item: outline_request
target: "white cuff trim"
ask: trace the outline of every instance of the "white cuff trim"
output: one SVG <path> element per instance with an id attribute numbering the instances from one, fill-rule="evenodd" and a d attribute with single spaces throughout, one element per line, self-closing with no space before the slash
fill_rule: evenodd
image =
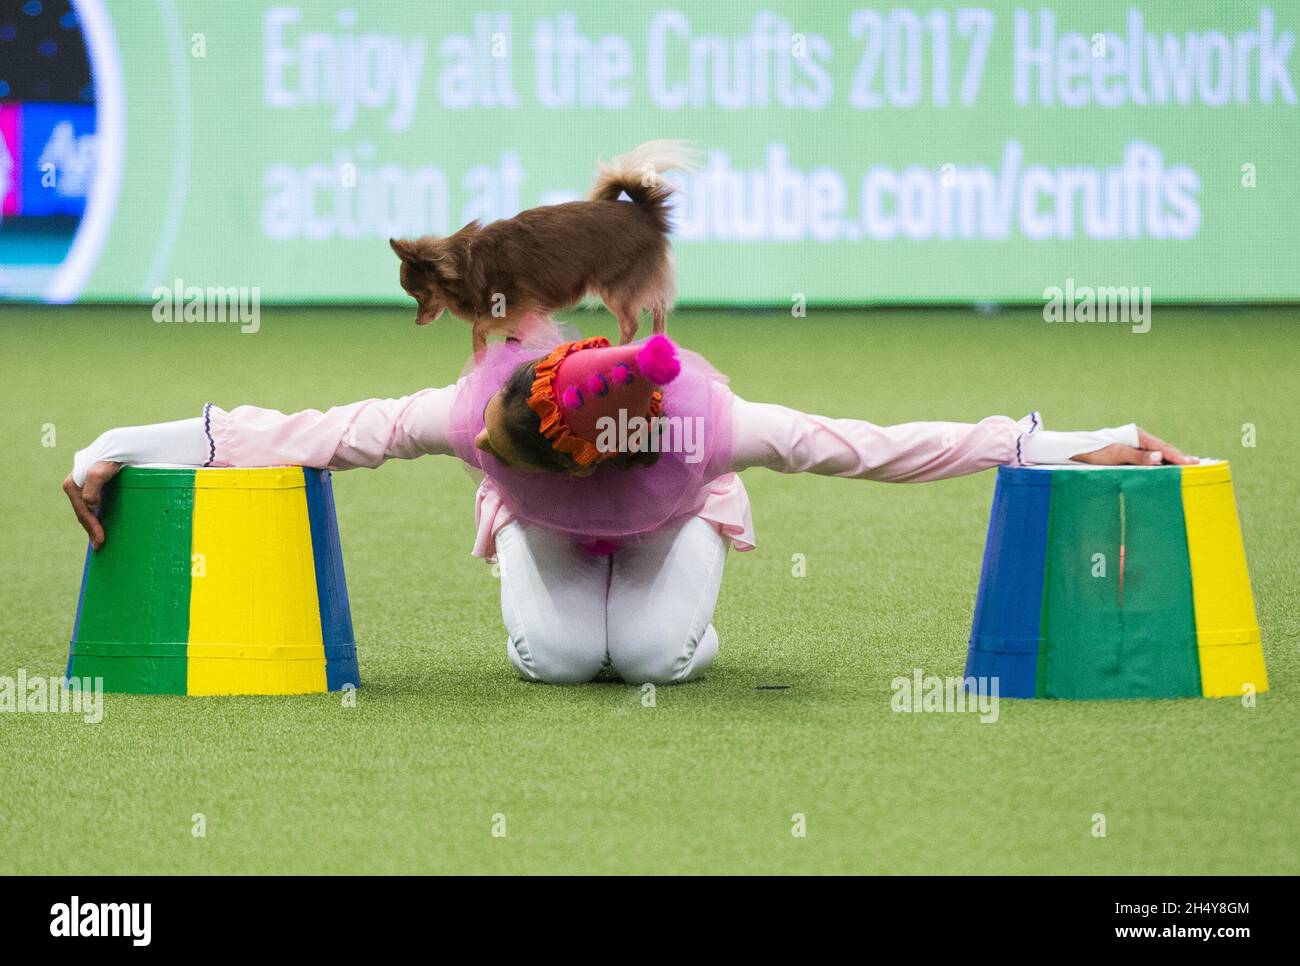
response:
<path id="1" fill-rule="evenodd" d="M 1071 463 L 1074 457 L 1087 454 L 1116 443 L 1136 448 L 1139 442 L 1137 424 L 1132 423 L 1122 426 L 1102 429 L 1089 432 L 1058 432 L 1041 430 L 1026 437 L 1021 448 L 1021 457 L 1026 464 L 1057 465 Z"/>
<path id="2" fill-rule="evenodd" d="M 77 452 L 74 457 L 73 480 L 79 486 L 83 486 L 90 467 L 97 461 L 110 461 L 131 464 L 157 463 L 195 467 L 205 465 L 209 459 L 210 443 L 203 417 L 146 426 L 116 428 L 103 433 L 89 446 Z"/>

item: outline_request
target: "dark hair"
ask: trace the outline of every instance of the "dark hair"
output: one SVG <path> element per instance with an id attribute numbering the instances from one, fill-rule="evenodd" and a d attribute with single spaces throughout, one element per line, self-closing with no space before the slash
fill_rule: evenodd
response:
<path id="1" fill-rule="evenodd" d="M 516 452 L 532 466 L 550 472 L 568 472 L 579 468 L 568 455 L 556 451 L 540 431 L 540 417 L 528 404 L 535 378 L 535 362 L 526 362 L 516 369 L 501 388 L 501 401 L 502 427 Z M 652 451 L 622 452 L 604 461 L 599 465 L 619 469 L 654 465 L 660 453 Z"/>

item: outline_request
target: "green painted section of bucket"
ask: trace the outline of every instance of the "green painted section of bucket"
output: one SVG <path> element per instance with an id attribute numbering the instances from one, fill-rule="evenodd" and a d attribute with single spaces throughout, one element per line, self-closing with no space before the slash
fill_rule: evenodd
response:
<path id="1" fill-rule="evenodd" d="M 106 487 L 100 513 L 107 539 L 100 551 L 88 551 L 68 670 L 69 677 L 103 677 L 106 692 L 187 693 L 187 648 L 189 621 L 194 470 L 126 468 Z"/>
<path id="2" fill-rule="evenodd" d="M 1140 471 L 1081 470 L 1054 474 L 1050 506 L 1042 620 L 1043 640 L 1037 667 L 1037 694 L 1042 697 L 1073 698 L 1176 697 L 1201 695 L 1191 575 L 1182 502 L 1180 468 Z"/>

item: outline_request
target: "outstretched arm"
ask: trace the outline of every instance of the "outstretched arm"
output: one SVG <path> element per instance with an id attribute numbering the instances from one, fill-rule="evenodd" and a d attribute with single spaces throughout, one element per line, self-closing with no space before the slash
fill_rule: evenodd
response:
<path id="1" fill-rule="evenodd" d="M 97 549 L 105 537 L 94 511 L 99 503 L 104 485 L 124 465 L 147 463 L 226 467 L 236 466 L 299 465 L 337 470 L 378 466 L 389 459 L 409 459 L 428 454 L 452 454 L 447 432 L 457 386 L 423 390 L 400 399 L 372 399 L 323 411 L 311 410 L 288 414 L 252 406 L 240 406 L 228 412 L 213 405 L 206 406 L 202 417 L 174 422 L 109 430 L 75 456 L 73 469 L 62 485 L 77 516 Z"/>
<path id="2" fill-rule="evenodd" d="M 457 386 L 428 389 L 397 399 L 372 399 L 323 411 L 309 410 L 288 414 L 252 406 L 240 406 L 228 412 L 212 405 L 205 409 L 211 453 L 207 466 L 257 466 L 289 464 L 340 470 L 362 467 L 373 468 L 390 459 L 410 459 L 429 454 L 452 455 L 448 429 Z"/>
<path id="3" fill-rule="evenodd" d="M 831 418 L 809 414 L 774 404 L 754 403 L 735 397 L 733 408 L 733 470 L 759 466 L 787 473 L 803 472 L 890 482 L 922 482 L 964 475 L 1000 465 L 1033 465 L 1075 461 L 1111 464 L 1189 463 L 1195 461 L 1134 425 L 1083 433 L 1061 433 L 1044 430 L 1036 413 L 1017 421 L 1004 416 L 991 416 L 977 423 L 917 422 L 882 427 L 860 420 Z"/>

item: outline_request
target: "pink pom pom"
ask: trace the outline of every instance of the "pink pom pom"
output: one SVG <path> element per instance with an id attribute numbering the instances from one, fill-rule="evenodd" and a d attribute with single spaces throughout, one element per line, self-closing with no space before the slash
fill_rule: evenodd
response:
<path id="1" fill-rule="evenodd" d="M 582 403 L 582 396 L 576 386 L 570 385 L 565 387 L 561 394 L 561 405 L 565 408 L 572 409 L 580 407 Z"/>
<path id="2" fill-rule="evenodd" d="M 649 339 L 638 353 L 636 360 L 638 369 L 645 378 L 657 385 L 664 385 L 676 378 L 682 369 L 676 354 L 676 347 L 665 335 L 657 334 Z"/>
<path id="3" fill-rule="evenodd" d="M 608 392 L 606 383 L 602 376 L 598 374 L 593 374 L 587 378 L 585 387 L 588 393 L 595 395 L 604 395 Z"/>

